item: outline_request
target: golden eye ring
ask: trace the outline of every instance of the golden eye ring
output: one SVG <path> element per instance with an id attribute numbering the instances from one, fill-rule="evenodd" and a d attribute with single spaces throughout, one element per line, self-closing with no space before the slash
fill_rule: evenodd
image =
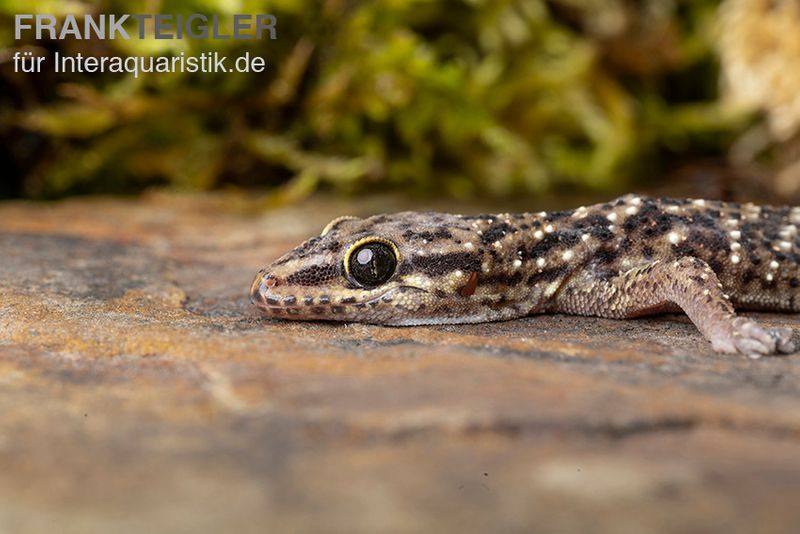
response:
<path id="1" fill-rule="evenodd" d="M 398 248 L 392 241 L 376 236 L 369 236 L 361 239 L 352 244 L 345 253 L 343 261 L 344 268 L 347 278 L 362 287 L 368 288 L 380 286 L 387 281 L 394 273 L 401 260 L 401 256 Z"/>

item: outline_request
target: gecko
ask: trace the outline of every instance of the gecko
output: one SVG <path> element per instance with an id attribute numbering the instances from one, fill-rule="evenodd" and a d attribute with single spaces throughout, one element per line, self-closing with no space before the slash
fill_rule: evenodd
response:
<path id="1" fill-rule="evenodd" d="M 317 235 L 258 272 L 249 290 L 252 303 L 267 316 L 280 319 L 345 321 L 401 326 L 472 323 L 508 320 L 545 312 L 624 319 L 666 312 L 684 312 L 717 352 L 745 354 L 754 358 L 764 355 L 795 352 L 790 328 L 765 328 L 753 319 L 737 315 L 735 309 L 782 311 L 800 311 L 800 207 L 776 207 L 696 199 L 652 198 L 628 194 L 612 201 L 565 211 L 463 215 L 428 212 L 405 212 L 361 218 L 345 216 L 334 219 Z"/>

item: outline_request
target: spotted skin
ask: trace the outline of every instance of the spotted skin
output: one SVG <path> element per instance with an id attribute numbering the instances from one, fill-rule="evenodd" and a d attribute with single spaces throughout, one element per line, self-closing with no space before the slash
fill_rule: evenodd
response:
<path id="1" fill-rule="evenodd" d="M 736 316 L 734 308 L 782 311 L 800 311 L 800 208 L 762 206 L 687 199 L 658 199 L 629 195 L 607 203 L 560 212 L 466 215 L 408 212 L 364 218 L 344 217 L 330 222 L 322 236 L 312 238 L 259 272 L 251 287 L 251 301 L 268 316 L 285 319 L 350 321 L 391 325 L 472 323 L 511 319 L 539 313 L 564 313 L 624 319 L 668 311 L 684 311 L 717 351 L 754 356 L 794 351 L 789 329 L 765 329 L 752 320 Z M 348 275 L 343 261 L 351 247 L 373 237 L 396 245 L 397 265 L 390 279 L 376 287 L 363 287 Z"/>

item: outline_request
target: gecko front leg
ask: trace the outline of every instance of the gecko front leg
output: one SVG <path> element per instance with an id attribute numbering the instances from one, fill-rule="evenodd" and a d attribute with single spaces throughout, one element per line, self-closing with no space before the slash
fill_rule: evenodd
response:
<path id="1" fill-rule="evenodd" d="M 557 312 L 613 318 L 631 318 L 660 312 L 683 310 L 706 338 L 710 340 L 715 351 L 727 353 L 743 353 L 753 357 L 769 354 L 793 352 L 795 347 L 791 340 L 792 332 L 787 328 L 766 329 L 751 319 L 737 316 L 716 275 L 706 262 L 694 257 L 684 257 L 673 261 L 654 261 L 614 276 L 604 276 L 589 269 L 566 282 L 554 299 L 550 310 Z"/>

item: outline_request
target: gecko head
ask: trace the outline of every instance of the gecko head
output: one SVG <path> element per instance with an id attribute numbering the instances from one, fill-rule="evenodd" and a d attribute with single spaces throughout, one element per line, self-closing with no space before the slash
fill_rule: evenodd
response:
<path id="1" fill-rule="evenodd" d="M 460 216 L 436 213 L 405 213 L 366 218 L 340 217 L 330 222 L 317 237 L 310 239 L 256 274 L 250 290 L 251 301 L 268 316 L 287 319 L 352 321 L 402 325 L 463 322 L 476 315 L 476 299 L 472 299 L 481 265 L 475 232 Z"/>

